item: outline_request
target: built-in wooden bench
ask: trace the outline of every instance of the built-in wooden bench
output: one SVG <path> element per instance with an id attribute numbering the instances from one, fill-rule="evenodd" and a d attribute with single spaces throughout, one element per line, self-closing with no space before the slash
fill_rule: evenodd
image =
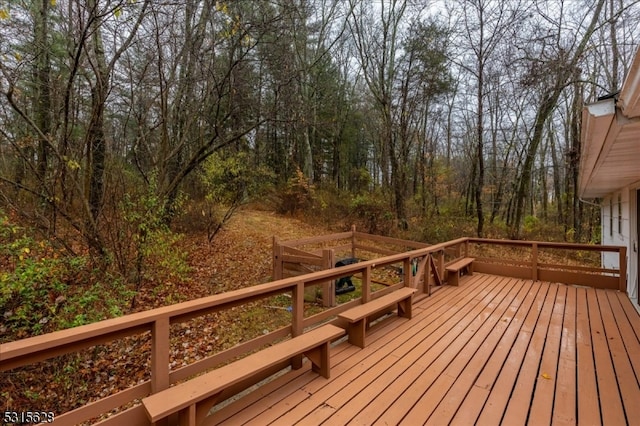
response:
<path id="1" fill-rule="evenodd" d="M 305 355 L 312 363 L 312 370 L 329 379 L 330 373 L 330 342 L 344 335 L 346 330 L 330 324 L 326 324 L 296 337 L 259 351 L 239 360 L 142 399 L 143 404 L 152 423 L 156 422 L 178 412 L 181 425 L 195 425 L 201 423 L 206 416 L 211 407 L 217 403 L 217 397 L 226 389 L 272 367 L 281 362 L 301 354 Z"/>
<path id="2" fill-rule="evenodd" d="M 445 268 L 448 273 L 448 284 L 455 286 L 459 286 L 459 280 L 461 273 L 466 269 L 468 275 L 473 275 L 473 266 L 474 258 L 464 258 L 449 265 Z"/>
<path id="3" fill-rule="evenodd" d="M 413 288 L 404 287 L 400 289 L 361 305 L 357 306 L 339 314 L 339 318 L 345 320 L 349 323 L 348 327 L 349 341 L 352 344 L 364 348 L 365 344 L 366 321 L 368 317 L 387 309 L 397 303 L 398 316 L 408 318 L 412 318 L 412 296 L 417 290 Z"/>

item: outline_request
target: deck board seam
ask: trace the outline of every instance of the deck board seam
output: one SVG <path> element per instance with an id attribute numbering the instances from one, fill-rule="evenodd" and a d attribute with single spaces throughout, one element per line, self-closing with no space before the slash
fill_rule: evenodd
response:
<path id="1" fill-rule="evenodd" d="M 443 327 L 447 327 L 447 331 L 451 330 L 450 326 L 447 326 L 450 320 L 458 315 L 463 311 L 454 307 L 463 304 L 463 309 L 470 310 L 473 308 L 467 303 L 463 303 L 467 300 L 472 301 L 476 293 L 469 293 L 464 299 L 458 299 L 454 305 L 449 307 L 448 312 L 451 312 L 450 316 L 445 320 L 440 316 L 433 321 L 428 325 L 424 326 L 419 332 L 414 332 L 410 329 L 411 327 L 416 328 L 415 325 L 411 326 L 407 324 L 407 332 L 411 332 L 411 336 L 413 339 L 417 335 L 423 333 L 430 328 L 432 328 L 433 323 L 440 321 L 441 323 L 424 337 L 417 343 L 414 344 L 414 346 L 421 344 L 433 334 L 439 332 Z M 485 281 L 490 280 L 490 276 L 480 277 L 474 290 L 481 293 L 485 293 L 485 297 L 491 296 L 491 291 L 481 285 Z M 366 347 L 363 351 L 373 350 L 376 342 L 374 342 Z M 368 363 L 373 355 L 369 355 L 362 362 Z M 404 340 L 408 337 L 403 334 L 399 339 Z M 308 417 L 313 413 L 306 413 L 307 422 L 309 422 Z M 385 358 L 380 358 L 375 362 L 379 362 Z"/>
<path id="2" fill-rule="evenodd" d="M 469 372 L 469 366 L 480 363 L 484 366 L 491 357 L 497 345 L 503 338 L 511 323 L 505 324 L 502 319 L 496 318 L 491 321 L 485 322 L 482 327 L 490 327 L 482 341 L 475 344 L 475 351 L 454 375 L 455 380 L 443 395 L 431 415 L 427 420 L 427 424 L 432 423 L 438 424 L 451 421 L 473 387 L 483 368 Z M 510 311 L 512 319 L 518 312 L 518 308 L 514 305 L 513 300 L 525 298 L 532 284 L 527 285 L 525 281 L 519 280 L 519 287 L 514 286 L 506 296 L 500 306 L 495 310 L 502 309 L 498 317 L 502 318 Z M 476 376 L 468 381 L 469 385 L 462 385 L 460 379 L 466 375 Z M 487 353 L 487 343 L 491 343 L 490 349 Z M 467 344 L 473 343 L 471 338 Z M 438 417 L 434 418 L 437 412 Z M 461 385 L 463 389 L 458 389 Z"/>
<path id="3" fill-rule="evenodd" d="M 456 334 L 453 338 L 442 351 L 438 353 L 420 375 L 411 380 L 402 394 L 400 394 L 394 403 L 387 407 L 385 411 L 381 415 L 378 420 L 387 415 L 398 400 L 403 405 L 408 398 L 402 399 L 405 394 L 421 380 L 429 369 L 433 369 L 441 359 L 444 353 L 452 347 L 455 343 L 459 343 L 464 348 L 464 340 L 459 338 L 462 332 Z M 476 303 L 473 308 L 466 312 L 464 318 L 466 322 L 463 328 L 463 331 L 478 318 L 484 308 L 482 305 L 484 300 L 491 296 L 490 301 L 497 296 L 489 294 L 483 299 L 477 301 L 477 297 L 473 299 Z M 494 279 L 493 285 L 501 290 L 495 290 L 499 292 L 505 289 L 507 281 L 500 279 Z M 408 408 L 407 412 L 415 406 L 424 393 L 423 391 L 413 402 Z M 395 423 L 401 419 L 394 418 L 386 420 L 389 423 Z M 432 382 L 438 378 L 436 376 Z M 438 343 L 442 338 L 433 345 Z M 449 330 L 456 329 L 455 327 Z"/>
<path id="4" fill-rule="evenodd" d="M 630 422 L 635 411 L 630 401 L 640 401 L 640 359 L 634 359 L 634 354 L 640 351 L 640 316 L 620 292 L 612 290 L 597 290 L 560 284 L 477 273 L 464 279 L 459 287 L 444 286 L 431 296 L 417 301 L 413 306 L 413 319 L 409 322 L 390 316 L 370 330 L 367 348 L 354 350 L 345 342 L 331 348 L 332 373 L 330 381 L 321 381 L 308 371 L 291 378 L 280 377 L 274 381 L 283 386 L 277 392 L 258 394 L 244 406 L 240 403 L 222 424 L 379 424 L 429 420 L 438 424 L 491 424 L 519 422 L 565 424 L 609 421 Z"/>

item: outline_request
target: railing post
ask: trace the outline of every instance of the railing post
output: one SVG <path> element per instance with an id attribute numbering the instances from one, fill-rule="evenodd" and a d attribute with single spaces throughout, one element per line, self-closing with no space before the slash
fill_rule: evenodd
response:
<path id="1" fill-rule="evenodd" d="M 304 317 L 304 298 L 305 286 L 303 281 L 297 282 L 292 292 L 292 326 L 291 330 L 292 338 L 303 334 L 304 329 L 303 325 Z M 303 355 L 292 357 L 291 363 L 292 369 L 298 369 L 302 367 Z"/>
<path id="2" fill-rule="evenodd" d="M 163 317 L 155 320 L 152 327 L 151 368 L 151 392 L 156 393 L 165 389 L 169 388 L 170 384 L 169 372 L 170 334 L 170 324 L 169 317 Z"/>
<path id="3" fill-rule="evenodd" d="M 538 244 L 535 242 L 533 242 L 532 247 L 532 279 L 535 281 L 539 280 L 538 279 L 538 271 L 537 273 L 538 265 Z"/>
<path id="4" fill-rule="evenodd" d="M 464 242 L 464 256 L 465 258 L 469 257 L 469 241 L 467 238 Z"/>
<path id="5" fill-rule="evenodd" d="M 356 258 L 356 226 L 354 223 L 351 227 L 352 236 L 351 239 L 351 256 L 352 258 Z"/>
<path id="6" fill-rule="evenodd" d="M 424 287 L 423 292 L 426 292 L 429 297 L 431 294 L 431 272 L 432 274 L 431 267 L 431 253 L 427 253 L 426 256 L 425 275 L 424 279 L 424 283 L 425 289 Z"/>
<path id="7" fill-rule="evenodd" d="M 412 266 L 410 257 L 408 257 L 403 260 L 403 286 L 406 287 L 411 287 L 412 270 Z"/>
<path id="8" fill-rule="evenodd" d="M 301 281 L 296 283 L 292 290 L 292 336 L 295 337 L 303 333 L 303 329 L 304 307 L 304 296 L 305 286 L 303 281 Z"/>
<path id="9" fill-rule="evenodd" d="M 438 253 L 438 268 L 439 276 L 440 276 L 442 280 L 444 280 L 445 268 L 445 254 L 444 250 L 440 250 Z"/>
<path id="10" fill-rule="evenodd" d="M 621 246 L 619 250 L 619 272 L 620 276 L 619 289 L 622 293 L 623 291 L 626 295 L 627 287 L 627 257 L 626 253 L 627 249 L 625 246 Z"/>
<path id="11" fill-rule="evenodd" d="M 273 264 L 272 273 L 273 281 L 279 280 L 283 278 L 283 267 L 282 260 L 283 248 L 280 244 L 277 237 L 274 235 L 272 244 L 273 254 Z"/>
<path id="12" fill-rule="evenodd" d="M 371 293 L 371 267 L 369 264 L 362 272 L 362 277 L 361 281 L 362 289 L 362 295 L 361 295 L 363 303 L 367 303 L 370 299 Z"/>
<path id="13" fill-rule="evenodd" d="M 322 291 L 323 307 L 330 307 L 335 306 L 335 290 L 334 286 L 335 284 L 334 280 L 328 280 L 322 284 Z M 334 268 L 335 262 L 334 249 L 323 249 L 322 253 L 323 257 L 323 269 L 325 270 Z"/>

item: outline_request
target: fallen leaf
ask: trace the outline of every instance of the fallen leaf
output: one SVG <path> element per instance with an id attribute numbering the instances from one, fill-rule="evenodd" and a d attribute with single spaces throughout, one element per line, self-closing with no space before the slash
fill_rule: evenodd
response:
<path id="1" fill-rule="evenodd" d="M 550 380 L 551 378 L 551 376 L 549 374 L 545 373 L 544 373 L 540 376 L 543 376 L 541 377 L 547 380 Z"/>

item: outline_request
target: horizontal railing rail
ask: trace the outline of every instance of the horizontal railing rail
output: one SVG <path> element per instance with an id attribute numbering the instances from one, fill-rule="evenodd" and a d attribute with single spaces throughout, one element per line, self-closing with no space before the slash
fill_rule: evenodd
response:
<path id="1" fill-rule="evenodd" d="M 150 379 L 126 389 L 56 417 L 59 424 L 75 424 L 96 418 L 110 411 L 134 402 L 147 395 L 167 388 L 172 384 L 222 364 L 284 338 L 300 335 L 306 329 L 327 321 L 335 321 L 338 314 L 358 304 L 365 303 L 403 286 L 419 288 L 417 298 L 427 297 L 433 285 L 445 279 L 445 266 L 463 257 L 478 255 L 474 265 L 474 271 L 544 280 L 566 279 L 572 282 L 622 290 L 626 289 L 626 249 L 622 247 L 524 241 L 510 241 L 469 238 L 455 240 L 344 266 L 301 275 L 151 310 L 0 345 L 0 372 L 10 370 L 94 346 L 101 345 L 126 337 L 147 334 L 151 334 Z M 286 293 L 291 296 L 291 319 L 289 324 L 258 337 L 185 366 L 174 369 L 170 369 L 171 325 Z M 305 287 L 321 284 L 350 275 L 359 275 L 363 292 L 359 298 L 305 317 L 304 294 Z M 540 249 L 581 250 L 619 253 L 621 266 L 619 270 L 580 266 L 560 265 L 539 261 Z M 513 259 L 517 264 L 508 265 L 509 260 L 502 257 L 480 256 L 482 246 L 506 245 L 522 247 L 530 251 L 528 259 Z M 372 272 L 378 268 L 384 268 L 396 264 L 402 264 L 402 272 L 397 283 L 376 291 L 372 290 Z M 113 424 L 145 424 L 146 418 L 140 405 L 134 405 L 104 421 Z M 351 238 L 355 232 L 334 235 Z M 298 243 L 312 240 L 302 238 Z M 301 256 L 305 253 L 294 253 Z"/>
<path id="2" fill-rule="evenodd" d="M 475 250 L 481 252 L 480 246 L 484 245 L 517 247 L 528 250 L 528 258 L 512 259 L 501 257 L 493 257 L 479 256 L 474 264 L 474 270 L 493 274 L 570 284 L 583 285 L 606 289 L 616 289 L 626 293 L 627 281 L 627 260 L 626 247 L 622 246 L 598 245 L 555 242 L 507 240 L 468 238 L 468 242 Z M 579 265 L 563 264 L 557 264 L 541 261 L 540 256 L 546 250 L 559 250 L 568 252 L 581 252 L 614 253 L 618 254 L 618 269 Z"/>

